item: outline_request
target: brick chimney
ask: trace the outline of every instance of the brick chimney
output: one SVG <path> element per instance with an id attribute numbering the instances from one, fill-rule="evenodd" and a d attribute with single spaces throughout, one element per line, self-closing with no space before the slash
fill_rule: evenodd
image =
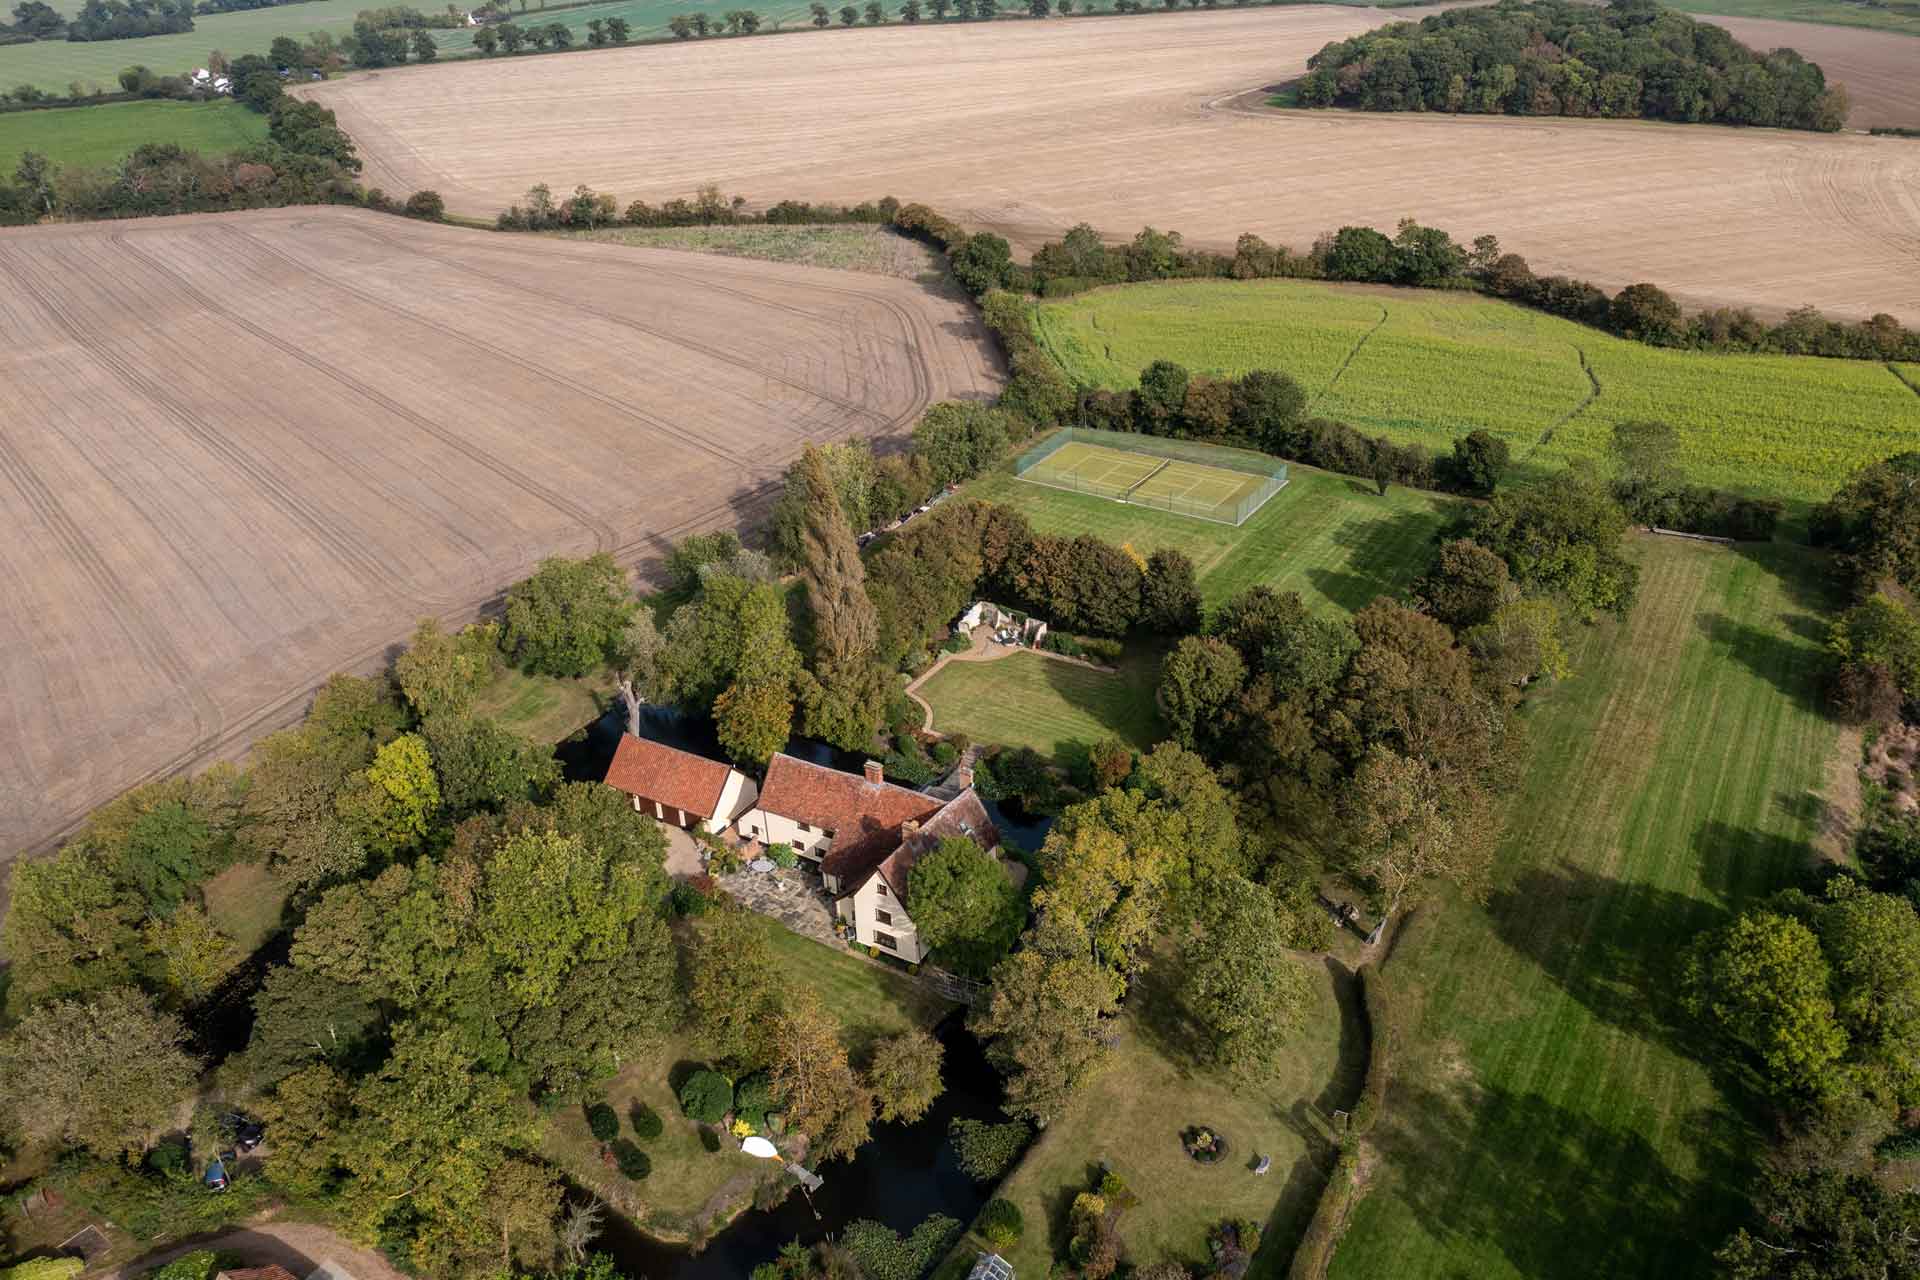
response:
<path id="1" fill-rule="evenodd" d="M 864 775 L 867 782 L 878 785 L 884 781 L 883 765 L 877 761 L 869 759 L 864 763 Z"/>
<path id="2" fill-rule="evenodd" d="M 919 833 L 921 824 L 917 819 L 906 819 L 901 826 L 901 837 L 903 842 L 912 838 Z"/>

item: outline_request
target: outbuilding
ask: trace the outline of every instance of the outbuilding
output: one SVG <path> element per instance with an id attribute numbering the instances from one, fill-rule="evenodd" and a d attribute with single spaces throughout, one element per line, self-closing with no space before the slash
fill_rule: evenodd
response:
<path id="1" fill-rule="evenodd" d="M 697 826 L 713 834 L 725 831 L 735 817 L 753 806 L 759 794 L 757 785 L 750 779 L 725 764 L 630 734 L 623 734 L 604 779 L 606 784 L 630 795 L 635 810 L 685 830 Z"/>

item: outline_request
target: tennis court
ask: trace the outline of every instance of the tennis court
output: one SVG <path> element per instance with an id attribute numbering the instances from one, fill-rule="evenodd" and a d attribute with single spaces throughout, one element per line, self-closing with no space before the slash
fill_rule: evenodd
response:
<path id="1" fill-rule="evenodd" d="M 1016 464 L 1016 473 L 1022 480 L 1201 518 L 1238 525 L 1284 483 L 1285 467 L 1263 460 L 1258 472 L 1210 465 L 1146 450 L 1182 445 L 1186 451 L 1207 448 L 1180 442 L 1143 440 L 1143 449 L 1116 447 L 1073 437 L 1094 433 L 1073 429 L 1062 438 L 1047 442 Z"/>

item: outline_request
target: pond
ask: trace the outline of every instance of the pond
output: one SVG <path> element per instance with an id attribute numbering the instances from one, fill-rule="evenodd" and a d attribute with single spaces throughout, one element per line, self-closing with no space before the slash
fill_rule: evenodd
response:
<path id="1" fill-rule="evenodd" d="M 934 1032 L 946 1049 L 943 1072 L 946 1089 L 927 1115 L 915 1124 L 875 1124 L 872 1138 L 852 1162 L 829 1162 L 814 1170 L 826 1180 L 810 1197 L 797 1187 L 784 1203 L 771 1210 L 750 1210 L 713 1238 L 699 1254 L 651 1240 L 629 1222 L 610 1213 L 595 1248 L 613 1255 L 623 1275 L 641 1280 L 743 1280 L 755 1265 L 772 1260 L 781 1246 L 796 1239 L 810 1245 L 862 1218 L 877 1220 L 904 1234 L 934 1212 L 969 1223 L 987 1198 L 993 1184 L 976 1183 L 959 1168 L 947 1138 L 948 1125 L 956 1116 L 1002 1122 L 1000 1081 L 958 1013 L 945 1020 Z"/>

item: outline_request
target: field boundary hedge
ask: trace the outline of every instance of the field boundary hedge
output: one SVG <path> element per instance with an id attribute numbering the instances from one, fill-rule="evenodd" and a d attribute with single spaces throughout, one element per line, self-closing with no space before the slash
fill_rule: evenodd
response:
<path id="1" fill-rule="evenodd" d="M 1355 1104 L 1336 1164 L 1288 1269 L 1289 1280 L 1323 1280 L 1353 1210 L 1364 1190 L 1360 1181 L 1360 1160 L 1365 1137 L 1374 1128 L 1383 1112 L 1389 1080 L 1394 1029 L 1389 991 L 1378 966 L 1368 961 L 1354 971 L 1360 987 L 1369 1040 L 1368 1066 L 1359 1101 Z"/>

